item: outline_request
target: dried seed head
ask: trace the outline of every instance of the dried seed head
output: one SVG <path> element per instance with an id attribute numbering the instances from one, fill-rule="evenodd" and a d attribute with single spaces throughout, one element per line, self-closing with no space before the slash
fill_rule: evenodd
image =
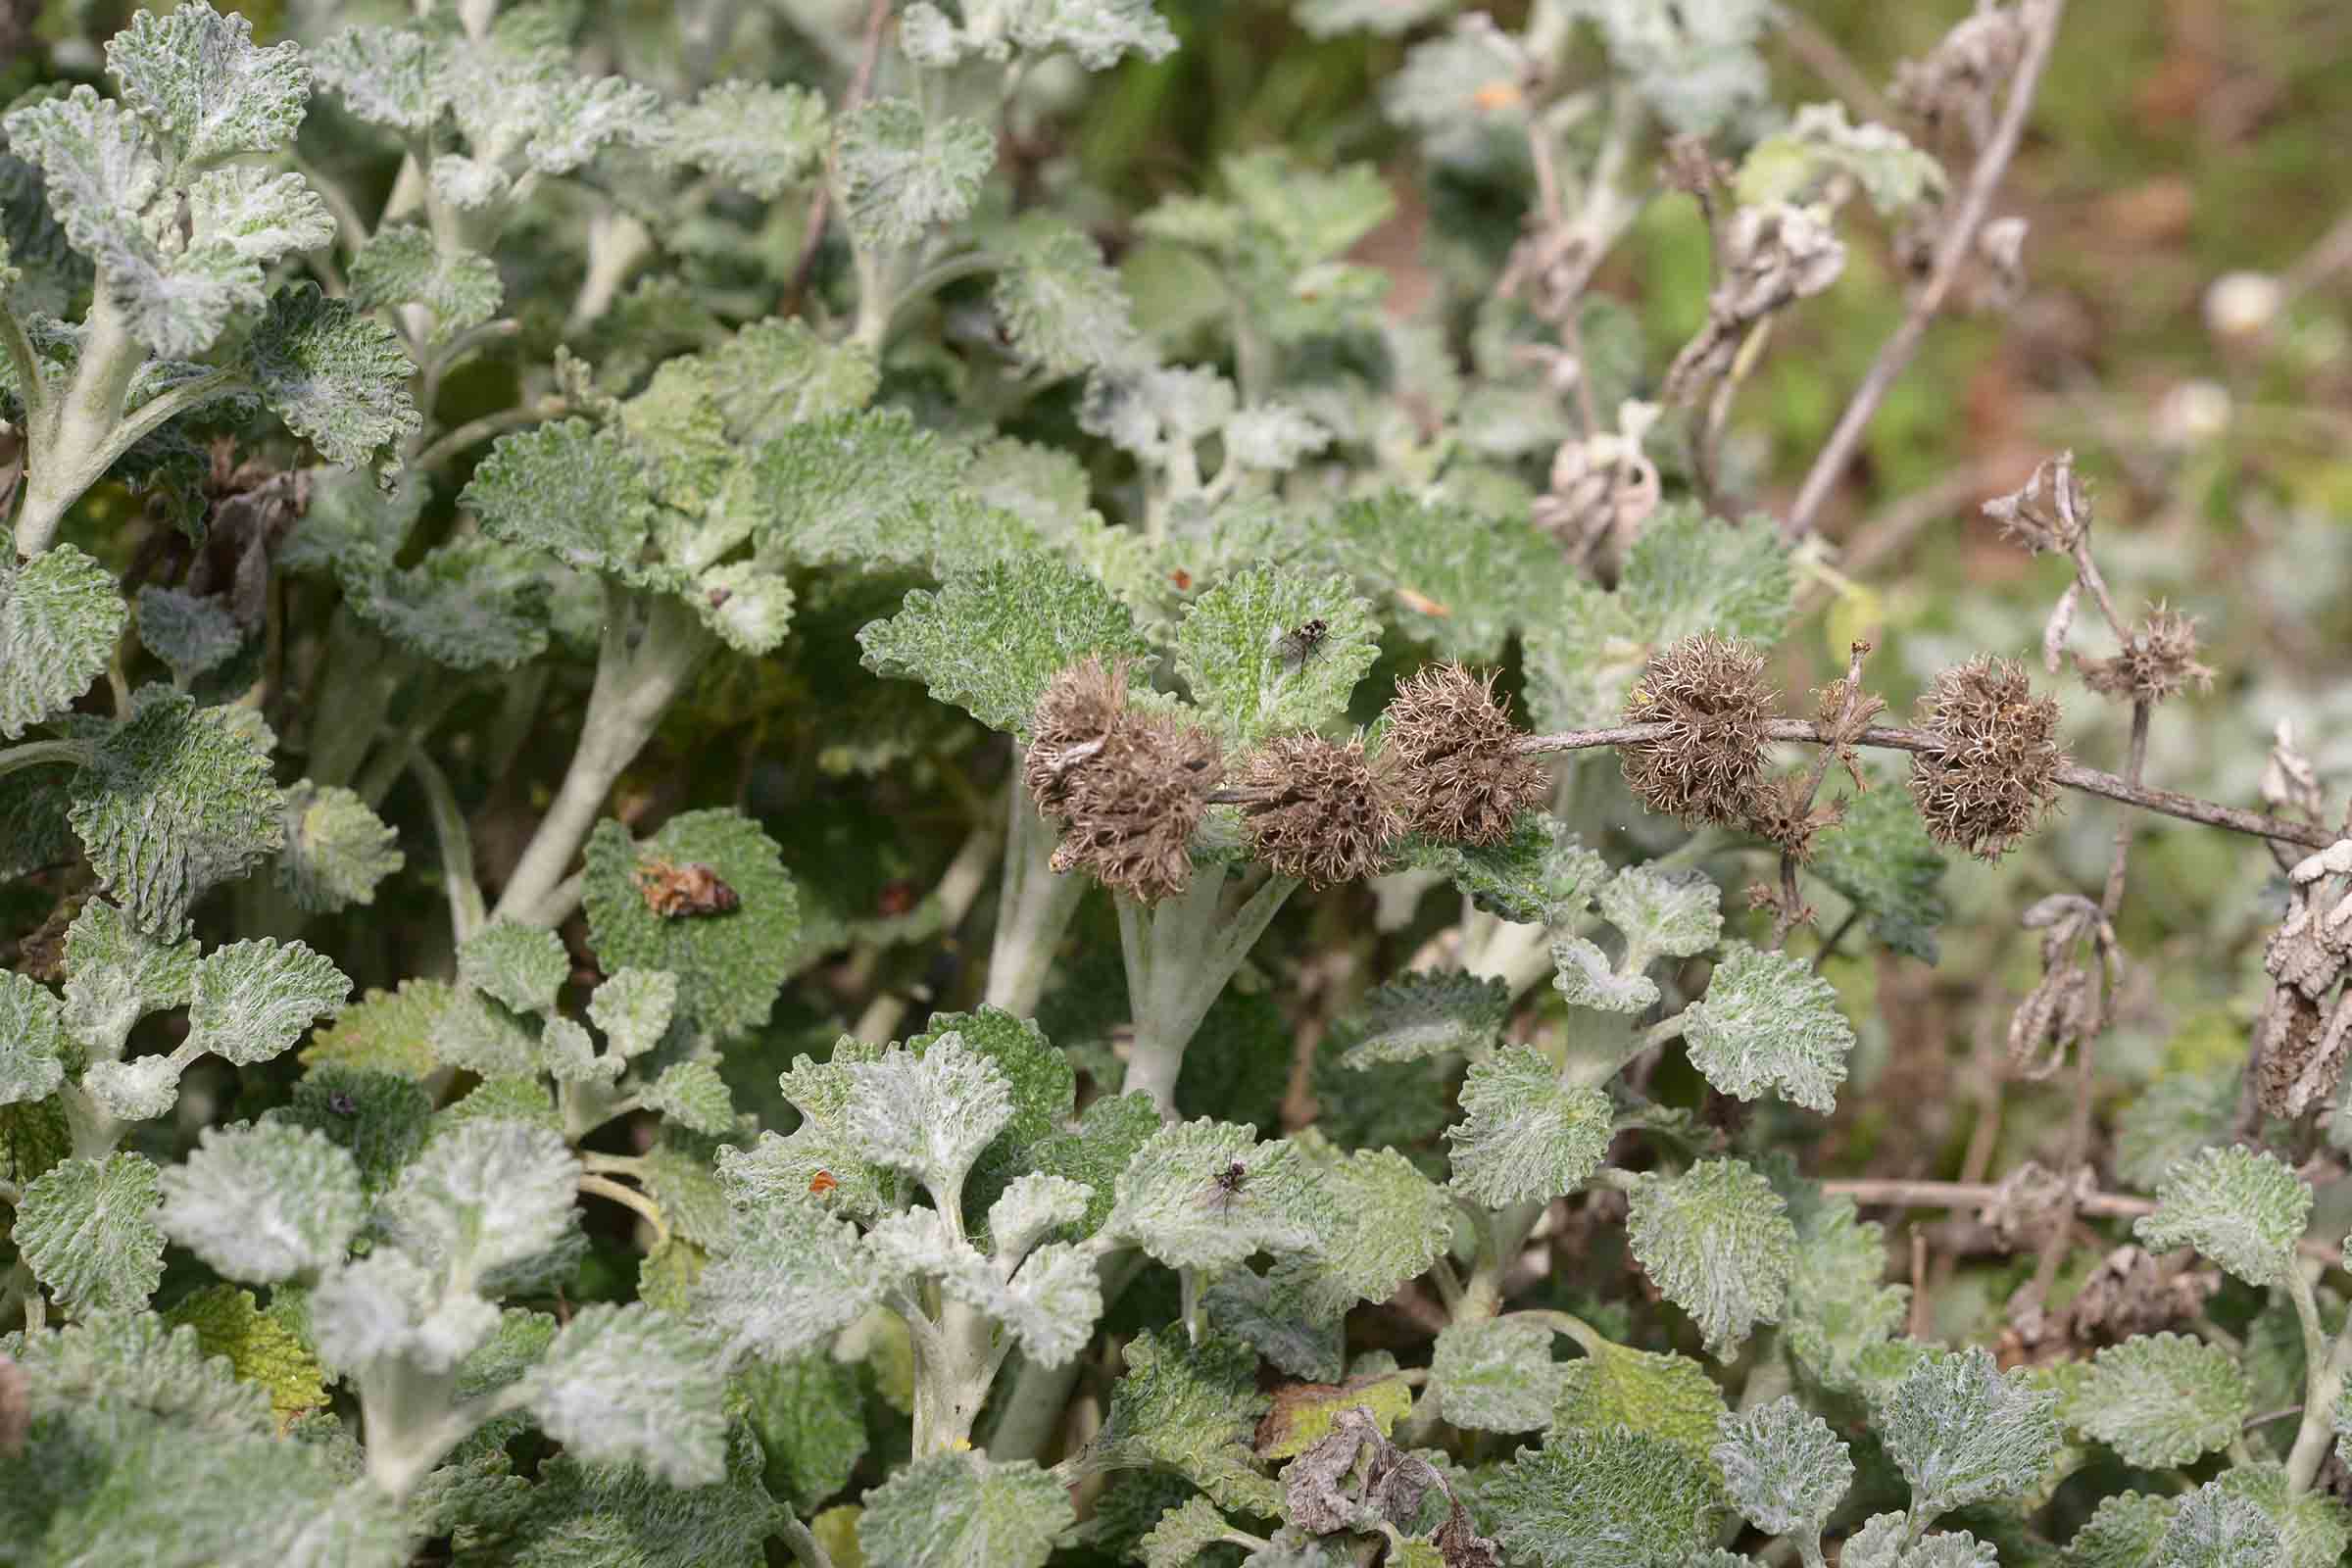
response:
<path id="1" fill-rule="evenodd" d="M 1911 795 L 1931 837 L 1984 859 L 1997 859 L 2039 823 L 2057 800 L 2056 772 L 2064 758 L 2055 740 L 2060 709 L 2054 699 L 2034 698 L 2026 671 L 2014 662 L 1986 656 L 1939 672 L 1920 703 L 1921 725 L 1943 743 L 1936 751 L 1915 754 L 1910 776 Z"/>
<path id="2" fill-rule="evenodd" d="M 1790 772 L 1758 784 L 1746 825 L 1758 836 L 1789 852 L 1799 863 L 1811 862 L 1816 835 L 1842 822 L 1846 807 L 1842 798 L 1823 804 L 1817 798 L 1808 803 L 1813 783 L 1807 772 Z"/>
<path id="3" fill-rule="evenodd" d="M 2069 553 L 2089 528 L 2092 515 L 2090 492 L 2074 471 L 2071 451 L 2037 465 L 2026 484 L 2015 492 L 1983 503 L 1982 513 L 1999 523 L 2005 535 L 2019 542 L 2032 553 Z"/>
<path id="4" fill-rule="evenodd" d="M 2347 1051 L 2352 1051 L 2352 1013 L 2339 1002 L 2332 1015 L 2291 983 L 2273 987 L 2256 1025 L 2259 1058 L 2257 1088 L 2261 1107 L 2267 1114 L 2288 1119 L 2300 1117 L 2308 1108 L 2330 1100 L 2342 1077 Z"/>
<path id="5" fill-rule="evenodd" d="M 1206 808 L 1206 795 L 1221 775 L 1221 754 L 1214 737 L 1170 715 L 1144 715 L 1128 708 L 1124 664 L 1107 667 L 1092 657 L 1056 675 L 1041 695 L 1032 717 L 1032 740 L 1023 766 L 1023 781 L 1039 810 L 1064 818 L 1064 832 L 1051 862 L 1057 872 L 1085 868 L 1105 885 L 1148 904 L 1186 888 L 1191 877 L 1190 839 Z"/>
<path id="6" fill-rule="evenodd" d="M 1384 863 L 1388 849 L 1405 830 L 1404 816 L 1390 800 L 1387 785 L 1366 760 L 1361 737 L 1342 745 L 1309 734 L 1273 739 L 1251 756 L 1242 784 L 1244 823 L 1255 855 L 1281 875 L 1298 877 L 1318 888 L 1372 874 Z"/>
<path id="7" fill-rule="evenodd" d="M 1992 134 L 1994 107 L 2023 55 L 2028 25 L 2018 10 L 1981 0 L 1974 14 L 1957 24 L 1923 59 L 1898 63 L 1890 95 L 1895 106 L 1922 119 L 1932 133 L 1951 124 L 1963 128 L 1975 146 L 1983 147 Z"/>
<path id="8" fill-rule="evenodd" d="M 1671 645 L 1651 658 L 1642 679 L 1628 696 L 1626 714 L 1631 721 L 1667 723 L 1671 732 L 1662 738 L 1620 748 L 1621 762 L 1628 785 L 1651 811 L 1733 826 L 1745 823 L 1759 807 L 1766 728 L 1776 713 L 1776 695 L 1763 683 L 1764 655 L 1742 643 L 1700 634 Z"/>
<path id="9" fill-rule="evenodd" d="M 2215 672 L 2196 661 L 2197 644 L 2193 619 L 2158 604 L 2133 632 L 2128 644 L 2112 659 L 2076 658 L 2079 670 L 2091 690 L 2119 698 L 2162 702 L 2180 693 L 2192 681 L 2202 689 L 2210 687 Z"/>
<path id="10" fill-rule="evenodd" d="M 1382 760 L 1389 765 L 1408 827 L 1445 842 L 1491 846 L 1505 842 L 1519 813 L 1542 806 L 1550 794 L 1550 774 L 1540 761 L 1517 752 L 1518 733 L 1504 705 L 1494 696 L 1492 673 L 1483 679 L 1457 663 L 1427 667 L 1401 683 L 1390 708 Z"/>

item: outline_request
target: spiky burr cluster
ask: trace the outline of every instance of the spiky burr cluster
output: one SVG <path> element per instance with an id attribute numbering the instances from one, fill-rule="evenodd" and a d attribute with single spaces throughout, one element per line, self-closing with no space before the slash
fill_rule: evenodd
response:
<path id="1" fill-rule="evenodd" d="M 1389 709 L 1384 755 L 1408 828 L 1443 841 L 1492 847 L 1506 840 L 1519 813 L 1544 805 L 1552 788 L 1548 772 L 1538 760 L 1517 751 L 1520 735 L 1503 705 L 1494 695 L 1492 673 L 1483 679 L 1459 664 L 1430 666 L 1402 682 Z"/>
<path id="2" fill-rule="evenodd" d="M 1222 773 L 1222 754 L 1214 736 L 1172 715 L 1141 713 L 1128 706 L 1125 670 L 1091 658 L 1057 675 L 1041 695 L 1033 714 L 1033 738 L 1024 766 L 1024 782 L 1039 810 L 1061 818 L 1065 828 L 1051 862 L 1057 872 L 1085 868 L 1105 886 L 1148 904 L 1186 890 L 1193 872 L 1188 843 Z"/>
<path id="3" fill-rule="evenodd" d="M 2040 823 L 2057 799 L 2056 771 L 2065 760 L 2056 739 L 2060 709 L 2054 699 L 2034 697 L 2026 671 L 2014 662 L 1985 655 L 1938 673 L 1919 705 L 1919 723 L 1943 743 L 1936 750 L 1914 755 L 1909 792 L 1931 837 L 1984 859 L 1997 859 Z"/>
<path id="4" fill-rule="evenodd" d="M 2106 659 L 2077 657 L 2079 670 L 2091 690 L 2126 700 L 2163 702 L 2193 684 L 2210 686 L 2214 672 L 2195 659 L 2198 647 L 2193 618 L 2159 605 L 2144 619 L 2118 654 Z"/>
<path id="5" fill-rule="evenodd" d="M 1241 787 L 1241 810 L 1254 855 L 1279 874 L 1299 878 L 1315 889 L 1376 873 L 1406 827 L 1405 814 L 1392 802 L 1393 779 L 1381 775 L 1367 759 L 1361 737 L 1343 744 L 1306 734 L 1272 739 L 1250 756 Z"/>
<path id="6" fill-rule="evenodd" d="M 1765 655 L 1741 642 L 1702 634 L 1681 640 L 1654 654 L 1626 704 L 1630 721 L 1670 725 L 1666 736 L 1620 747 L 1621 766 L 1629 786 L 1649 809 L 1690 821 L 1742 826 L 1763 807 L 1764 745 L 1768 726 L 1777 713 L 1777 696 L 1764 681 Z"/>

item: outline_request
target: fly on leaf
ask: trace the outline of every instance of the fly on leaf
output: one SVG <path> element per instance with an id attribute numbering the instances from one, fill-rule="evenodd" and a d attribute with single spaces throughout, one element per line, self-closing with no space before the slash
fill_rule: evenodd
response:
<path id="1" fill-rule="evenodd" d="M 682 864 L 665 859 L 656 859 L 638 866 L 634 879 L 649 910 L 667 918 L 729 912 L 739 907 L 740 900 L 735 891 L 710 865 L 692 862 Z"/>

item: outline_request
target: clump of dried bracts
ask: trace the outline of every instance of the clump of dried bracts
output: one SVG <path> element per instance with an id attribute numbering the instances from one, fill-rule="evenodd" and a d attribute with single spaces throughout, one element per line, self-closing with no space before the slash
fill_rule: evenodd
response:
<path id="1" fill-rule="evenodd" d="M 1391 802 L 1389 789 L 1366 759 L 1361 737 L 1341 745 L 1311 734 L 1273 739 L 1250 758 L 1239 802 L 1254 855 L 1278 873 L 1318 888 L 1375 873 L 1405 827 L 1405 814 Z"/>
<path id="2" fill-rule="evenodd" d="M 1519 733 L 1494 693 L 1492 674 L 1483 680 L 1456 663 L 1427 668 L 1401 683 L 1388 710 L 1389 725 L 1383 754 L 1410 828 L 1444 841 L 1493 847 L 1507 839 L 1520 812 L 1542 806 L 1550 793 L 1550 775 L 1539 761 L 1518 752 Z"/>
<path id="3" fill-rule="evenodd" d="M 1149 904 L 1186 889 L 1192 874 L 1189 841 L 1222 773 L 1222 752 L 1213 736 L 1171 715 L 1143 713 L 1128 707 L 1124 665 L 1107 668 L 1092 658 L 1056 676 L 1038 700 L 1033 721 L 1034 736 L 1024 766 L 1024 781 L 1039 809 L 1063 818 L 1065 830 L 1051 863 L 1057 872 L 1084 867 L 1108 887 Z"/>
<path id="4" fill-rule="evenodd" d="M 2038 825 L 2057 800 L 2057 771 L 2065 760 L 2055 740 L 2060 711 L 2054 699 L 2034 697 L 2026 671 L 2012 661 L 1985 656 L 1939 673 L 1920 702 L 1919 723 L 1941 743 L 1934 750 L 1915 754 L 1910 778 L 1911 794 L 1924 825 L 1933 838 L 1984 859 L 1996 859 Z"/>
<path id="5" fill-rule="evenodd" d="M 2336 879 L 2352 877 L 2352 839 L 2306 858 L 2291 869 L 2289 913 L 2268 946 L 2264 963 L 2275 982 L 2256 1026 L 2261 1052 L 2258 1091 L 2263 1108 L 2273 1115 L 2294 1118 L 2334 1093 L 2352 1047 L 2352 1004 L 2336 987 L 2352 970 L 2352 897 Z"/>
<path id="6" fill-rule="evenodd" d="M 1634 722 L 1669 725 L 1666 736 L 1621 747 L 1621 765 L 1628 785 L 1650 810 L 1694 822 L 1740 826 L 1769 807 L 1762 790 L 1768 726 L 1777 714 L 1777 696 L 1764 681 L 1765 656 L 1743 643 L 1703 635 L 1687 638 L 1656 653 L 1627 700 L 1626 716 Z"/>
<path id="7" fill-rule="evenodd" d="M 2076 655 L 2076 663 L 2086 684 L 2094 691 L 2126 700 L 2155 702 L 2167 701 L 2193 683 L 2202 689 L 2210 686 L 2215 672 L 2195 660 L 2198 645 L 2192 618 L 2160 605 L 2154 608 L 2118 654 L 2102 660 Z"/>

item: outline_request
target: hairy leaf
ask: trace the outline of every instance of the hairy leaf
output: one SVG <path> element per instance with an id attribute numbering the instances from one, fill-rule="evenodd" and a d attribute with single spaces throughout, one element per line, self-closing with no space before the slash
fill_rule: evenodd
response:
<path id="1" fill-rule="evenodd" d="M 1503 1433 L 1534 1431 L 1548 1425 L 1564 1385 L 1564 1367 L 1551 1356 L 1552 1328 L 1526 1316 L 1456 1322 L 1439 1333 L 1432 1355 L 1429 1384 L 1445 1421 L 1461 1428 Z"/>
<path id="2" fill-rule="evenodd" d="M 518 1012 L 553 1012 L 561 989 L 570 971 L 569 957 L 556 932 L 504 918 L 476 930 L 458 950 L 459 972 L 463 979 Z"/>
<path id="3" fill-rule="evenodd" d="M 1189 604 L 1176 637 L 1176 669 L 1231 747 L 1245 748 L 1276 734 L 1319 728 L 1345 714 L 1351 692 L 1377 657 L 1378 627 L 1345 577 L 1312 578 L 1276 568 L 1251 568 L 1237 573 Z"/>
<path id="4" fill-rule="evenodd" d="M 1702 1460 L 1678 1445 L 1628 1432 L 1554 1440 L 1539 1449 L 1522 1449 L 1485 1491 L 1498 1542 L 1543 1568 L 1682 1568 L 1689 1558 L 1711 1545 L 1722 1509 L 1721 1493 Z"/>
<path id="5" fill-rule="evenodd" d="M 1838 1006 L 1836 991 L 1802 959 L 1734 942 L 1717 964 L 1704 998 L 1686 1011 L 1685 1043 L 1692 1061 L 1717 1089 L 1746 1101 L 1772 1088 L 1796 1104 L 1827 1113 L 1834 1108 L 1837 1086 L 1843 1081 L 1855 1034 Z"/>
<path id="6" fill-rule="evenodd" d="M 350 298 L 364 310 L 418 306 L 430 315 L 424 343 L 435 348 L 496 316 L 503 298 L 503 283 L 491 258 L 457 245 L 442 246 L 426 228 L 410 223 L 391 223 L 378 228 L 351 260 L 349 270 Z"/>
<path id="7" fill-rule="evenodd" d="M 368 1215 L 359 1169 L 351 1154 L 321 1134 L 284 1121 L 228 1130 L 206 1129 L 185 1163 L 166 1169 L 161 1179 L 163 1231 L 227 1279 L 252 1284 L 270 1284 L 317 1275 L 340 1261 Z"/>
<path id="8" fill-rule="evenodd" d="M 165 1235 L 158 1222 L 159 1179 L 156 1166 L 142 1155 L 122 1151 L 102 1158 L 74 1158 L 56 1166 L 26 1189 L 16 1214 L 14 1241 L 24 1262 L 68 1310 L 75 1315 L 142 1309 L 162 1278 Z"/>
<path id="9" fill-rule="evenodd" d="M 207 1052 L 243 1066 L 271 1059 L 293 1046 L 316 1018 L 338 1011 L 350 989 L 350 982 L 328 959 L 298 941 L 281 946 L 273 939 L 264 938 L 218 949 L 198 961 L 193 976 L 185 1051 Z"/>
<path id="10" fill-rule="evenodd" d="M 1498 980 L 1472 976 L 1460 971 L 1412 971 L 1385 983 L 1367 996 L 1357 1019 L 1347 1026 L 1350 1043 L 1342 1062 L 1358 1070 L 1379 1063 L 1417 1060 L 1449 1054 L 1477 1056 L 1493 1046 L 1511 1008 L 1507 988 Z"/>
<path id="11" fill-rule="evenodd" d="M 1613 1110 L 1606 1097 L 1591 1086 L 1562 1084 L 1550 1062 L 1530 1047 L 1506 1046 L 1486 1061 L 1473 1064 L 1460 1094 L 1464 1119 L 1447 1130 L 1451 1151 L 1453 1188 L 1489 1207 L 1563 1196 L 1579 1188 L 1602 1163 L 1613 1129 Z"/>
<path id="12" fill-rule="evenodd" d="M 2291 1266 L 2313 1203 L 2311 1189 L 2280 1161 L 2267 1153 L 2234 1146 L 2208 1149 L 2173 1167 L 2158 1190 L 2158 1211 L 2135 1220 L 2134 1235 L 2156 1251 L 2190 1246 L 2229 1272 L 2258 1287 L 2278 1283 Z"/>
<path id="13" fill-rule="evenodd" d="M 1204 1490 L 1218 1504 L 1271 1515 L 1278 1511 L 1280 1492 L 1252 1465 L 1250 1437 L 1269 1402 L 1256 1389 L 1254 1352 L 1238 1339 L 1212 1334 L 1191 1347 L 1148 1330 L 1129 1342 L 1123 1352 L 1126 1371 L 1112 1386 L 1109 1412 L 1098 1441 L 1102 1457 L 1109 1463 L 1159 1466 L 1177 1471 Z"/>
<path id="14" fill-rule="evenodd" d="M 729 1361 L 753 1354 L 771 1360 L 811 1349 L 861 1314 L 881 1286 L 870 1259 L 861 1251 L 856 1227 L 830 1216 L 806 1195 L 762 1195 L 746 1184 L 739 1169 L 721 1165 L 737 1214 L 734 1248 L 707 1268 L 693 1292 L 695 1321 L 717 1340 Z"/>
<path id="15" fill-rule="evenodd" d="M 627 830 L 615 821 L 601 822 L 587 844 L 585 903 L 593 952 L 609 972 L 633 967 L 668 971 L 676 977 L 677 1014 L 724 1039 L 761 1024 L 801 953 L 800 894 L 782 866 L 779 849 L 752 819 L 728 809 L 682 811 L 642 843 L 632 843 Z M 644 878 L 658 877 L 663 867 L 708 866 L 736 897 L 733 909 L 666 914 L 649 906 Z"/>
<path id="16" fill-rule="evenodd" d="M 581 1167 L 560 1135 L 522 1122 L 486 1118 L 468 1122 L 431 1141 L 383 1200 L 383 1216 L 395 1241 L 462 1289 L 492 1286 L 564 1245 L 573 1233 L 577 1215 L 573 1201 Z"/>
<path id="17" fill-rule="evenodd" d="M 1049 375 L 1066 375 L 1130 357 L 1139 351 L 1129 302 L 1116 273 L 1103 262 L 1096 242 L 1061 219 L 1032 214 L 1015 222 L 1003 241 L 1008 263 L 999 274 L 992 298 L 1016 354 Z"/>
<path id="18" fill-rule="evenodd" d="M 680 1488 L 714 1484 L 726 1474 L 721 1376 L 715 1356 L 676 1319 L 639 1303 L 620 1306 L 595 1302 L 575 1313 L 521 1384 L 521 1397 L 544 1430 L 586 1463 L 633 1463 Z"/>
<path id="19" fill-rule="evenodd" d="M 1888 1450 L 1912 1485 L 1916 1508 L 1931 1515 L 2026 1492 L 2039 1481 L 2060 1448 L 2060 1434 L 2053 1412 L 2057 1395 L 2037 1388 L 2027 1370 L 2000 1373 L 1988 1351 L 1976 1347 L 1965 1351 L 1929 1350 L 1876 1404 L 1877 1425 Z"/>
<path id="20" fill-rule="evenodd" d="M 825 150 L 825 115 L 822 97 L 803 87 L 729 79 L 707 86 L 692 105 L 672 110 L 657 135 L 656 145 L 664 158 L 676 164 L 704 168 L 753 195 L 770 201 L 810 172 Z"/>
<path id="21" fill-rule="evenodd" d="M 957 116 L 927 123 L 923 111 L 906 98 L 885 98 L 864 105 L 843 122 L 837 157 L 850 226 L 860 246 L 906 246 L 920 239 L 933 226 L 961 220 L 970 212 L 995 159 L 995 137 L 980 123 Z"/>
<path id="22" fill-rule="evenodd" d="M 1724 1420 L 1712 1455 L 1724 1474 L 1727 1494 L 1744 1517 L 1767 1534 L 1816 1538 L 1853 1480 L 1854 1468 L 1845 1444 L 1838 1441 L 1825 1420 L 1803 1409 L 1792 1396 L 1787 1396 Z"/>
<path id="23" fill-rule="evenodd" d="M 1108 1231 L 1135 1240 L 1147 1252 L 1171 1267 L 1215 1270 L 1237 1264 L 1257 1250 L 1299 1250 L 1313 1246 L 1318 1231 L 1307 1205 L 1311 1180 L 1293 1148 L 1283 1143 L 1258 1144 L 1252 1127 L 1203 1119 L 1164 1127 L 1141 1149 L 1118 1177 Z M 1243 1167 L 1238 1188 L 1229 1185 L 1234 1165 Z"/>
<path id="24" fill-rule="evenodd" d="M 297 45 L 287 41 L 265 49 L 253 46 L 251 23 L 235 12 L 220 16 L 204 0 L 185 0 L 168 15 L 139 14 L 106 44 L 108 67 L 121 85 L 124 100 L 173 139 L 182 158 L 201 166 L 234 154 L 274 152 L 289 143 L 304 115 L 312 77 Z"/>
<path id="25" fill-rule="evenodd" d="M 380 449 L 394 451 L 421 426 L 421 416 L 411 401 L 407 382 L 416 369 L 391 331 L 345 301 L 325 299 L 315 284 L 304 282 L 281 290 L 270 298 L 268 312 L 246 347 L 247 368 L 267 406 L 328 460 L 349 467 L 368 464 Z"/>
<path id="26" fill-rule="evenodd" d="M 1784 1202 L 1760 1174 L 1739 1160 L 1702 1160 L 1678 1177 L 1641 1174 L 1632 1195 L 1628 1235 L 1631 1249 L 1659 1289 L 1696 1321 L 1711 1352 L 1728 1359 L 1756 1323 L 1779 1321 L 1793 1269 L 1795 1235 Z"/>
<path id="27" fill-rule="evenodd" d="M 71 544 L 61 544 L 22 565 L 0 560 L 0 738 L 16 740 L 29 727 L 72 704 L 107 666 L 128 614 L 106 569 Z"/>
<path id="28" fill-rule="evenodd" d="M 331 912 L 354 905 L 372 905 L 376 886 L 406 863 L 393 829 L 383 822 L 357 792 L 339 786 L 321 787 L 305 778 L 285 790 L 284 846 L 277 863 L 277 883 L 305 911 Z"/>
<path id="29" fill-rule="evenodd" d="M 919 1459 L 868 1494 L 857 1533 L 866 1561 L 875 1568 L 955 1568 L 982 1562 L 1006 1568 L 1042 1568 L 1059 1533 L 1075 1519 L 1064 1487 L 1031 1462 L 994 1463 L 978 1452 L 950 1452 Z"/>
<path id="30" fill-rule="evenodd" d="M 575 417 L 500 437 L 460 497 L 460 504 L 475 513 L 493 538 L 551 554 L 583 570 L 618 571 L 635 565 L 647 540 L 654 507 L 640 466 L 612 432 Z"/>
<path id="31" fill-rule="evenodd" d="M 39 1102 L 56 1091 L 65 1077 L 65 1054 L 69 1049 L 65 1010 L 54 996 L 32 979 L 12 971 L 0 971 L 0 1106 Z"/>
<path id="32" fill-rule="evenodd" d="M 2234 1440 L 2252 1409 L 2249 1386 L 2234 1357 L 2220 1347 L 2175 1334 L 2140 1336 L 2099 1351 L 2090 1374 L 2067 1400 L 2066 1419 L 2089 1436 L 2116 1448 L 2128 1463 L 2144 1468 L 2180 1467 Z"/>

